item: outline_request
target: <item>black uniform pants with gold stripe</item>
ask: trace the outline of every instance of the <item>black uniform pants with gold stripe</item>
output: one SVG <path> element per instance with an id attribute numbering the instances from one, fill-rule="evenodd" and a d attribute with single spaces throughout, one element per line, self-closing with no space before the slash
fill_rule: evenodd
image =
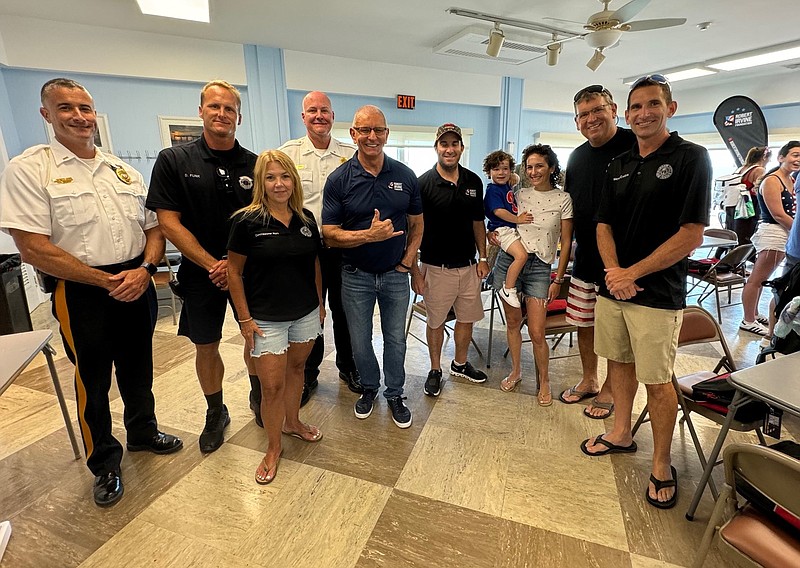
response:
<path id="1" fill-rule="evenodd" d="M 157 310 L 155 289 L 152 283 L 140 298 L 132 302 L 120 302 L 110 297 L 107 289 L 60 279 L 52 298 L 54 315 L 58 321 L 67 356 L 75 366 L 75 387 L 79 422 L 89 469 L 96 475 L 119 470 L 123 451 L 121 444 L 113 435 L 109 404 L 112 364 L 115 368 L 118 388 L 124 405 L 124 420 L 128 444 L 147 443 L 157 432 L 154 397 L 152 392 L 153 374 L 152 340 Z"/>

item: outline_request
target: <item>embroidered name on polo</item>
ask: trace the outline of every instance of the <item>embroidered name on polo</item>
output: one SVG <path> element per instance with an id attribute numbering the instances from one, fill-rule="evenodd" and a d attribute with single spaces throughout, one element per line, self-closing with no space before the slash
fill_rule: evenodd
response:
<path id="1" fill-rule="evenodd" d="M 201 177 L 200 174 L 192 173 L 184 173 L 184 177 L 191 178 L 199 178 Z"/>

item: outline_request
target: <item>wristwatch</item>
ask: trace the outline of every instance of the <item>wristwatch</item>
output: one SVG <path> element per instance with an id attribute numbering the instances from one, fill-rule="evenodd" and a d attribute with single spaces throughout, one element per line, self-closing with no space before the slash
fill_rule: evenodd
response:
<path id="1" fill-rule="evenodd" d="M 488 262 L 488 258 L 484 257 L 480 257 L 479 260 L 479 262 Z"/>
<path id="2" fill-rule="evenodd" d="M 146 262 L 140 265 L 141 268 L 145 268 L 149 274 L 151 276 L 155 275 L 158 271 L 158 269 L 156 265 L 152 263 Z"/>

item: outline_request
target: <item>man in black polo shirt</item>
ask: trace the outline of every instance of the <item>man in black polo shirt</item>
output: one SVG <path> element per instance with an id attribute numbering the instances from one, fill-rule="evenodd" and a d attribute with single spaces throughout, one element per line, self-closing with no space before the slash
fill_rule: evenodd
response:
<path id="1" fill-rule="evenodd" d="M 253 170 L 257 156 L 240 146 L 235 137 L 236 128 L 241 122 L 241 98 L 238 90 L 227 82 L 216 80 L 205 85 L 201 91 L 199 113 L 204 125 L 202 136 L 193 142 L 161 150 L 153 169 L 147 207 L 156 211 L 163 233 L 181 252 L 183 256 L 178 275 L 183 297 L 183 302 L 178 333 L 189 338 L 196 347 L 196 370 L 208 407 L 204 429 L 198 441 L 202 452 L 214 452 L 224 441 L 224 429 L 231 421 L 223 401 L 222 384 L 225 368 L 218 349 L 228 301 L 226 247 L 229 235 L 231 213 L 252 202 Z M 245 348 L 244 356 L 251 382 L 250 405 L 260 426 L 260 387 L 254 367 Z"/>
<path id="2" fill-rule="evenodd" d="M 600 390 L 597 377 L 598 359 L 594 351 L 594 328 L 596 295 L 599 283 L 604 279 L 603 264 L 597 248 L 596 219 L 605 173 L 611 160 L 631 148 L 635 142 L 635 136 L 630 130 L 617 127 L 617 106 L 610 92 L 601 85 L 590 85 L 577 92 L 574 98 L 575 124 L 587 141 L 570 153 L 566 171 L 565 190 L 572 197 L 574 234 L 577 246 L 570 280 L 566 316 L 567 322 L 577 327 L 578 343 L 582 368 L 582 378 L 580 382 L 562 392 L 559 398 L 563 403 L 572 404 L 596 395 L 592 402 L 583 411 L 586 416 L 595 419 L 606 419 L 614 411 L 610 382 L 606 381 Z"/>
<path id="3" fill-rule="evenodd" d="M 449 310 L 454 309 L 456 316 L 454 336 L 455 357 L 450 366 L 450 374 L 478 383 L 486 382 L 487 374 L 475 368 L 466 359 L 474 322 L 482 320 L 484 314 L 480 294 L 480 281 L 488 275 L 489 269 L 486 257 L 486 230 L 484 222 L 483 183 L 477 175 L 458 164 L 464 149 L 461 128 L 449 122 L 439 127 L 436 137 L 437 164 L 418 179 L 422 203 L 425 228 L 420 249 L 421 271 L 412 273 L 412 278 L 423 280 L 426 314 L 426 335 L 431 364 L 431 368 L 424 386 L 425 395 L 435 397 L 440 394 L 442 381 L 441 354 L 444 337 L 444 326 Z M 475 259 L 476 248 L 480 259 Z"/>
<path id="4" fill-rule="evenodd" d="M 584 441 L 580 447 L 589 456 L 635 452 L 637 447 L 631 436 L 632 405 L 640 381 L 645 384 L 653 434 L 653 460 L 646 500 L 656 508 L 673 508 L 677 499 L 677 472 L 671 465 L 670 449 L 677 411 L 677 396 L 671 381 L 685 299 L 688 254 L 702 242 L 704 226 L 708 225 L 711 176 L 709 153 L 702 147 L 684 140 L 667 129 L 667 121 L 677 109 L 669 83 L 662 75 L 641 77 L 631 87 L 625 118 L 636 136 L 636 147 L 610 162 L 598 214 L 597 243 L 606 269 L 596 306 L 595 352 L 607 359 L 616 412 L 612 430 Z"/>

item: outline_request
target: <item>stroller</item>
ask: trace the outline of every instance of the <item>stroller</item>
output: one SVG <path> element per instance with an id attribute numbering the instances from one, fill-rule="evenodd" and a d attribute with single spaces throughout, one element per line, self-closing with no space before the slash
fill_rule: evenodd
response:
<path id="1" fill-rule="evenodd" d="M 773 358 L 778 354 L 789 354 L 800 351 L 800 263 L 797 263 L 789 272 L 778 278 L 763 282 L 763 286 L 772 288 L 776 301 L 775 307 L 776 325 L 770 345 L 762 350 L 756 358 L 756 364 L 762 363 L 769 357 Z"/>

